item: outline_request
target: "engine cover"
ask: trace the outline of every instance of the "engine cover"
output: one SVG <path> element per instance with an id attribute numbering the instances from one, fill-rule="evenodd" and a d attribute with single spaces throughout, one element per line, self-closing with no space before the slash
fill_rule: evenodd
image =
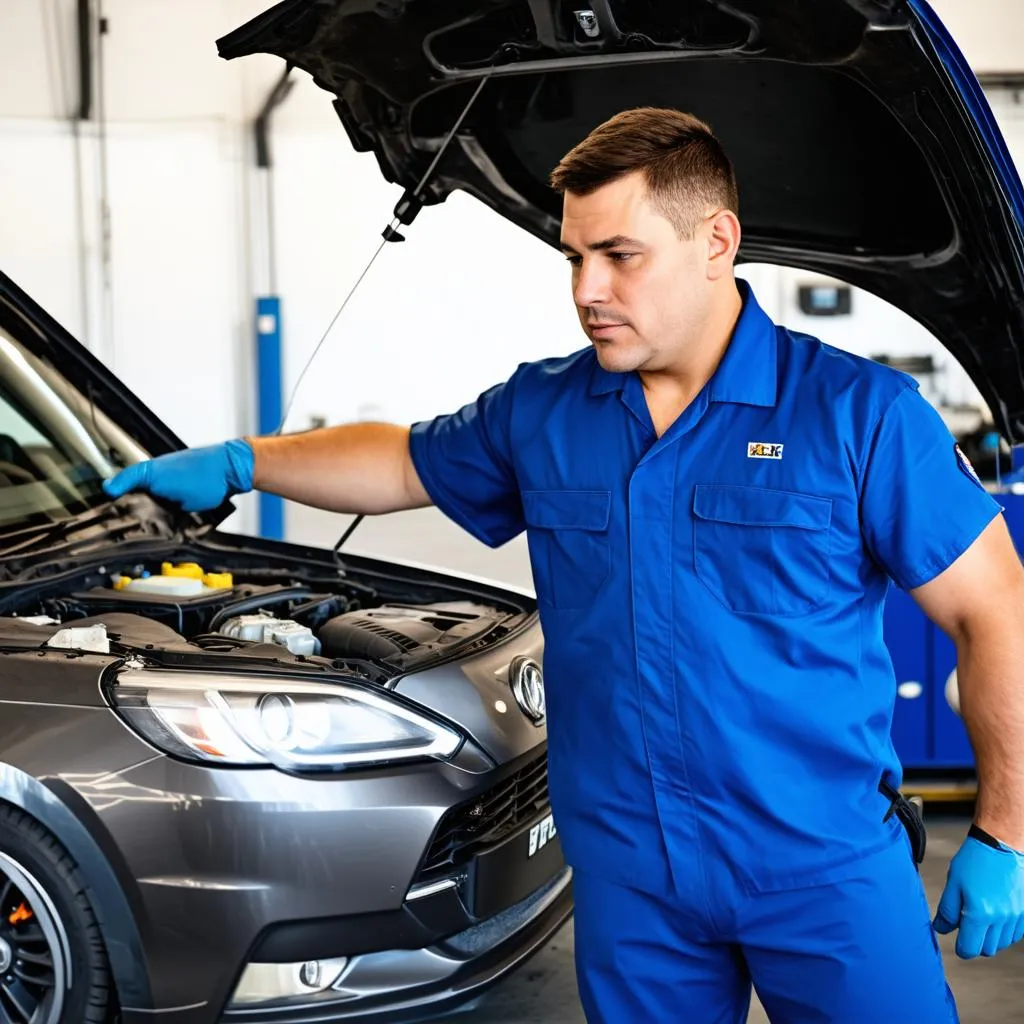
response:
<path id="1" fill-rule="evenodd" d="M 354 658 L 389 661 L 468 639 L 490 627 L 496 619 L 496 610 L 466 602 L 454 602 L 442 604 L 411 606 L 385 605 L 377 608 L 348 612 L 328 620 L 317 632 L 323 655 L 332 658 Z"/>

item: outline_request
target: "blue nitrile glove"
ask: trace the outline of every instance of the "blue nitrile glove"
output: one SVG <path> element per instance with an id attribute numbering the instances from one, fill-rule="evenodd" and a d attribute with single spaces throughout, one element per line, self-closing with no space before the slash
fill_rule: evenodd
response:
<path id="1" fill-rule="evenodd" d="M 111 498 L 117 498 L 130 491 L 140 490 L 177 503 L 187 512 L 203 511 L 219 507 L 229 496 L 248 492 L 253 488 L 254 454 L 251 445 L 243 439 L 235 439 L 213 446 L 183 450 L 131 465 L 103 484 L 104 489 Z"/>
<path id="2" fill-rule="evenodd" d="M 959 928 L 955 954 L 964 959 L 972 959 L 980 955 L 990 957 L 1024 938 L 1024 856 L 972 825 L 971 831 L 950 864 L 946 885 L 938 906 L 934 927 L 937 932 L 945 934 Z"/>

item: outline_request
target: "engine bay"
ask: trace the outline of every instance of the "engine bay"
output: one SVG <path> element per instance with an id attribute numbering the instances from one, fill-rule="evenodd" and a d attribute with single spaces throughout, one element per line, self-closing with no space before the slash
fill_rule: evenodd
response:
<path id="1" fill-rule="evenodd" d="M 360 674 L 382 681 L 389 676 L 493 642 L 508 631 L 509 610 L 472 599 L 437 600 L 399 599 L 368 584 L 342 577 L 314 576 L 267 566 L 210 570 L 196 561 L 164 561 L 121 566 L 117 571 L 88 574 L 57 594 L 42 594 L 0 618 L 0 646 L 25 646 L 141 654 L 148 657 L 236 654 L 362 670 Z"/>

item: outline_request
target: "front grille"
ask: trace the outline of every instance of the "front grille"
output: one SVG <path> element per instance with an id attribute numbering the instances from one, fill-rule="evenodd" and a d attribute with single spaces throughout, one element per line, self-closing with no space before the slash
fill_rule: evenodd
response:
<path id="1" fill-rule="evenodd" d="M 480 853 L 498 843 L 547 808 L 549 804 L 546 753 L 472 800 L 449 810 L 439 824 L 416 881 L 420 884 L 448 874 Z"/>

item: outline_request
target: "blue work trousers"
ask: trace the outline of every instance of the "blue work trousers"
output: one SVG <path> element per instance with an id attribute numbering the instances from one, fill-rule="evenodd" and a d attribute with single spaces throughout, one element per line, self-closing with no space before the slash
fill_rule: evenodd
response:
<path id="1" fill-rule="evenodd" d="M 855 876 L 826 885 L 753 895 L 728 882 L 725 870 L 708 871 L 710 885 L 702 891 L 701 906 L 687 906 L 684 900 L 667 901 L 578 872 L 574 881 L 576 965 L 581 999 L 590 1024 L 745 1024 L 754 987 L 773 1024 L 958 1024 L 958 1014 L 947 983 L 923 887 L 905 842 L 900 842 L 859 862 Z"/>

